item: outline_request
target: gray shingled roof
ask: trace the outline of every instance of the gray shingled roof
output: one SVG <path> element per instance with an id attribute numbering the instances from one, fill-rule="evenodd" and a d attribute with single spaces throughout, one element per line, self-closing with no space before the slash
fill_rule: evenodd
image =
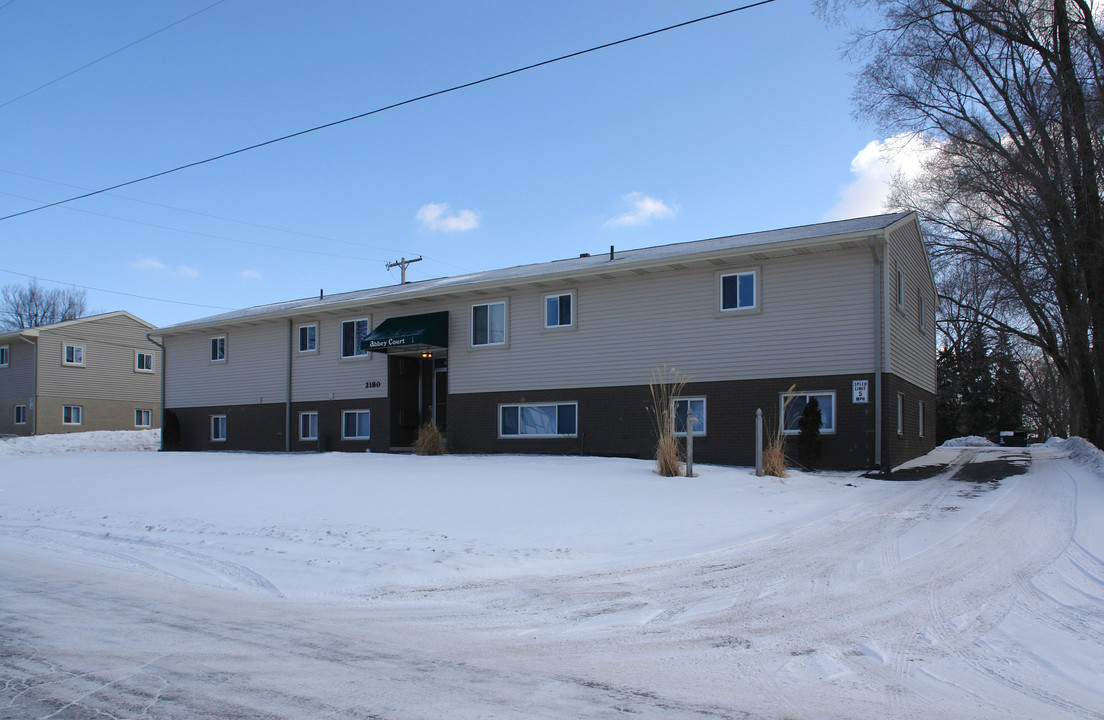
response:
<path id="1" fill-rule="evenodd" d="M 271 315 L 283 315 L 355 303 L 365 303 L 408 295 L 423 295 L 462 289 L 466 287 L 569 273 L 593 273 L 610 267 L 609 253 L 505 268 L 330 295 L 323 298 L 307 298 L 251 307 L 180 323 L 160 329 L 166 333 L 195 326 L 234 322 Z M 878 232 L 908 217 L 910 213 L 895 213 L 694 241 L 616 252 L 615 261 L 619 268 L 636 264 L 645 264 L 676 258 L 687 258 L 719 252 L 780 244 Z"/>

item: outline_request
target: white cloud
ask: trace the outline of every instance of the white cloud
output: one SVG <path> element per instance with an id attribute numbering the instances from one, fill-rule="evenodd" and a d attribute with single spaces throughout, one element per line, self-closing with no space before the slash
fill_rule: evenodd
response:
<path id="1" fill-rule="evenodd" d="M 167 271 L 182 277 L 191 278 L 195 278 L 199 276 L 199 271 L 186 265 L 180 265 L 173 269 L 169 269 L 163 262 L 151 257 L 141 257 L 130 263 L 131 266 L 139 269 L 154 272 L 163 272 Z"/>
<path id="2" fill-rule="evenodd" d="M 449 215 L 450 205 L 446 203 L 428 203 L 418 210 L 416 217 L 422 224 L 423 229 L 431 231 L 454 232 L 462 232 L 474 229 L 479 226 L 480 214 L 474 211 L 465 209 Z"/>
<path id="3" fill-rule="evenodd" d="M 676 204 L 669 205 L 661 200 L 651 197 L 639 192 L 634 192 L 623 196 L 622 200 L 628 204 L 630 209 L 622 214 L 608 220 L 603 224 L 607 227 L 636 226 L 649 224 L 654 220 L 673 218 L 681 208 Z"/>
<path id="4" fill-rule="evenodd" d="M 239 274 L 240 278 L 244 280 L 258 280 L 258 281 L 262 279 L 261 273 L 259 271 L 252 269 L 243 269 Z"/>
<path id="5" fill-rule="evenodd" d="M 885 139 L 872 141 L 856 154 L 851 163 L 851 173 L 855 178 L 840 190 L 838 202 L 825 215 L 825 220 L 832 220 L 873 215 L 885 212 L 891 182 L 898 173 L 909 179 L 916 177 L 926 155 L 934 150 L 935 146 L 916 135 L 902 134 Z"/>
<path id="6" fill-rule="evenodd" d="M 165 266 L 164 264 L 152 257 L 140 257 L 131 263 L 131 266 L 142 270 L 157 271 L 164 270 Z"/>

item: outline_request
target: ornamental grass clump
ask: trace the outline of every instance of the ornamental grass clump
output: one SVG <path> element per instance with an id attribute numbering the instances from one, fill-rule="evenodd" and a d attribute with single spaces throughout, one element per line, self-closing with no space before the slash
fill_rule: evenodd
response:
<path id="1" fill-rule="evenodd" d="M 787 408 L 794 397 L 793 393 L 797 385 L 791 385 L 787 391 L 783 403 L 777 427 L 773 433 L 768 432 L 769 437 L 766 446 L 763 450 L 762 458 L 763 470 L 765 474 L 781 478 L 787 477 L 787 459 L 785 453 L 785 440 L 784 431 Z"/>
<path id="2" fill-rule="evenodd" d="M 655 453 L 656 467 L 654 472 L 665 477 L 671 477 L 681 475 L 684 455 L 675 433 L 674 401 L 691 378 L 674 369 L 664 366 L 661 370 L 653 371 L 649 387 L 652 395 L 652 404 L 649 408 L 657 438 Z"/>
<path id="3" fill-rule="evenodd" d="M 440 430 L 431 422 L 427 422 L 420 427 L 416 440 L 413 445 L 416 454 L 421 455 L 441 455 L 445 453 L 443 439 Z"/>

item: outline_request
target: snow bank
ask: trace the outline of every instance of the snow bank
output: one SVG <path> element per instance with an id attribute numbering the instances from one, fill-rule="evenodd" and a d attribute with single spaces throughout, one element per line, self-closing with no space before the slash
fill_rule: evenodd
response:
<path id="1" fill-rule="evenodd" d="M 155 451 L 160 448 L 160 429 L 131 431 L 94 431 L 77 433 L 53 434 L 24 437 L 11 437 L 0 439 L 0 456 L 49 455 L 84 452 L 99 452 L 110 451 L 114 452 Z"/>
<path id="2" fill-rule="evenodd" d="M 1087 468 L 1096 474 L 1104 475 L 1104 453 L 1084 438 L 1073 437 L 1065 440 L 1052 438 L 1047 441 L 1046 446 L 1068 452 L 1070 459 Z"/>
<path id="3" fill-rule="evenodd" d="M 996 445 L 985 438 L 978 436 L 968 436 L 951 439 L 942 444 L 941 447 L 948 448 L 971 447 L 993 447 Z"/>

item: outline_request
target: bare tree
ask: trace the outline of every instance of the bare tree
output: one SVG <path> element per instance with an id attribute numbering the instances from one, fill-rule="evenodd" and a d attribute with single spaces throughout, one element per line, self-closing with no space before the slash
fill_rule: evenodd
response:
<path id="1" fill-rule="evenodd" d="M 38 285 L 37 281 L 33 280 L 25 285 L 6 285 L 0 289 L 0 329 L 15 330 L 37 327 L 80 318 L 85 315 L 87 308 L 86 291 L 58 288 L 48 289 Z"/>
<path id="2" fill-rule="evenodd" d="M 1101 195 L 1104 142 L 1104 42 L 1090 0 L 850 0 L 876 12 L 877 26 L 858 32 L 850 52 L 865 63 L 855 96 L 860 112 L 876 119 L 891 133 L 918 133 L 937 146 L 918 181 L 898 184 L 895 204 L 920 212 L 932 254 L 944 269 L 963 264 L 981 271 L 986 289 L 981 298 L 948 294 L 951 307 L 977 317 L 994 330 L 1010 333 L 1039 348 L 1068 391 L 1072 431 L 1104 447 L 1104 346 L 1093 341 L 1104 334 L 1104 199 Z M 849 0 L 819 0 L 827 11 Z"/>

